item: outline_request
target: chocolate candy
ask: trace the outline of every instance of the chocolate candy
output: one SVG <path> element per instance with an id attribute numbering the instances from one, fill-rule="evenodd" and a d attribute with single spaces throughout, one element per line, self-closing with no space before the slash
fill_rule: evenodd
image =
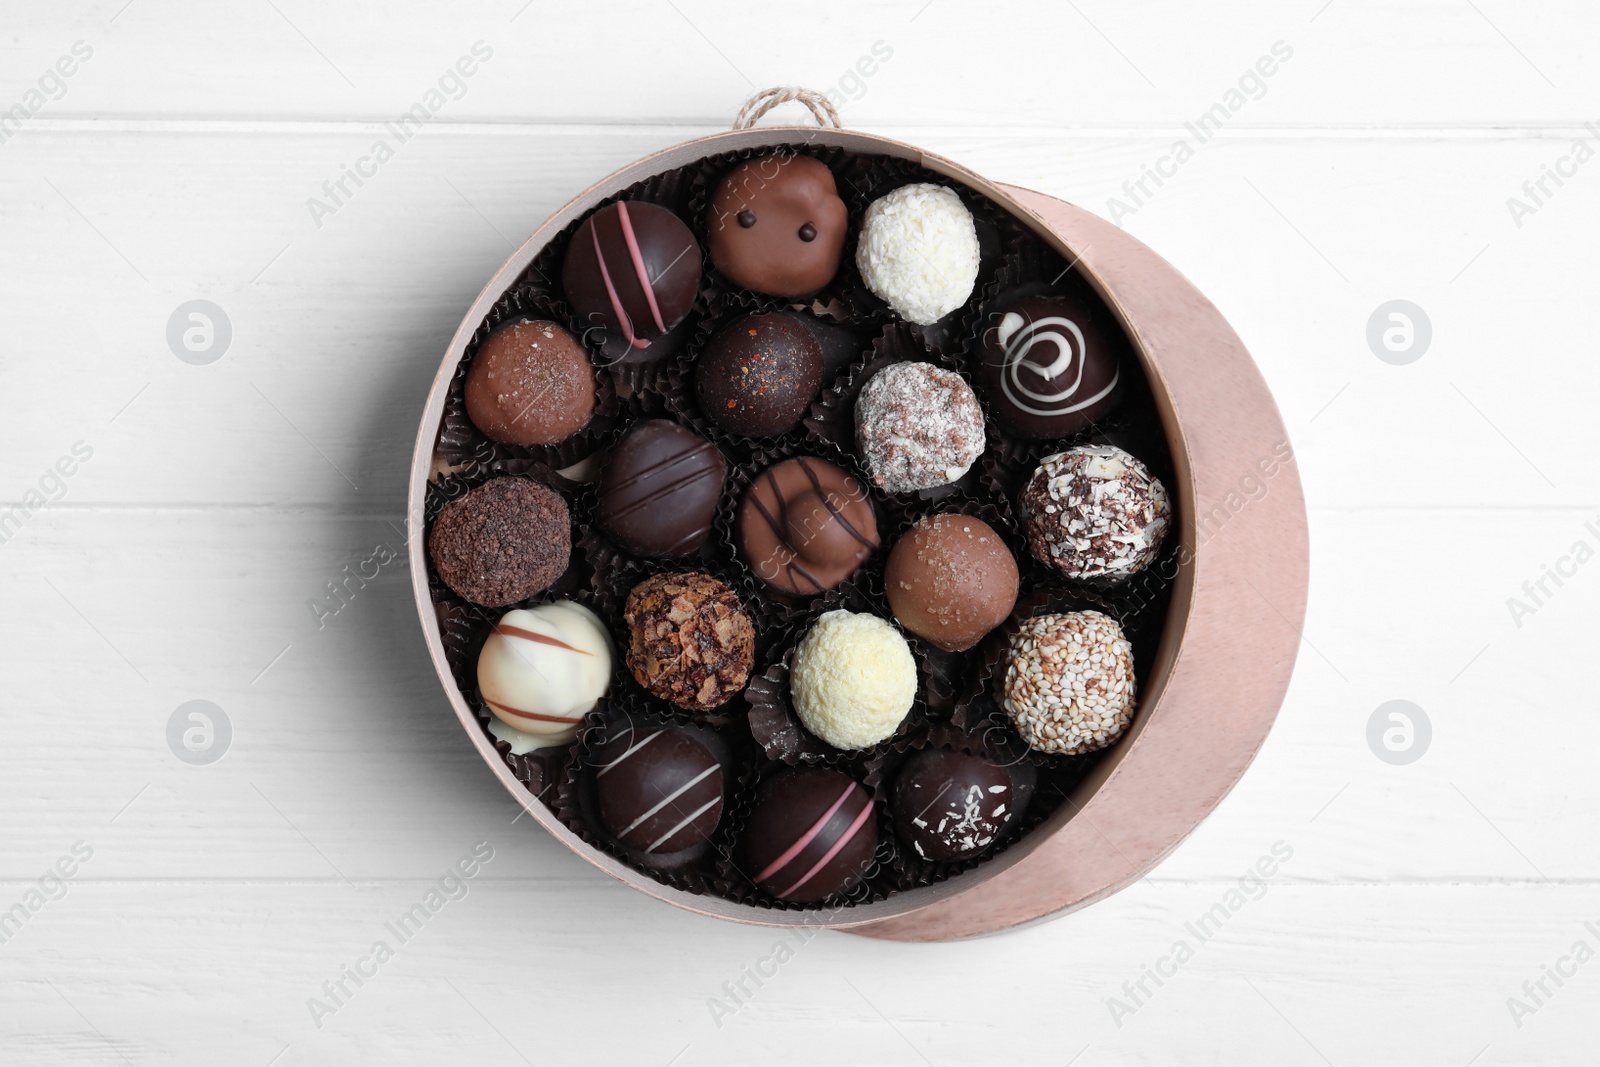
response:
<path id="1" fill-rule="evenodd" d="M 871 866 L 877 843 L 877 830 L 872 799 L 861 785 L 843 773 L 823 768 L 794 768 L 779 774 L 762 785 L 751 810 L 743 840 L 743 867 L 760 888 L 780 899 L 801 903 L 816 902 L 841 893 L 856 885 Z"/>
<path id="2" fill-rule="evenodd" d="M 985 522 L 966 515 L 952 514 L 920 519 L 891 549 L 885 569 L 885 591 L 895 617 L 908 630 L 946 651 L 964 651 L 971 648 L 1009 616 L 1018 595 L 1019 574 L 1015 559 L 1000 535 Z"/>
<path id="3" fill-rule="evenodd" d="M 1112 445 L 1079 446 L 1044 458 L 1020 494 L 1019 511 L 1032 555 L 1069 578 L 1113 585 L 1148 567 L 1157 557 L 1170 524 L 1171 506 L 1166 489 L 1141 461 L 1125 451 Z"/>
<path id="4" fill-rule="evenodd" d="M 846 750 L 866 748 L 892 737 L 913 706 L 918 688 L 917 664 L 903 635 L 885 619 L 869 614 L 837 610 L 822 613 L 795 648 L 790 675 L 790 689 L 794 712 L 806 729 L 832 746 Z"/>
<path id="5" fill-rule="evenodd" d="M 607 831 L 626 847 L 648 854 L 679 852 L 706 840 L 715 831 L 724 806 L 724 779 L 720 762 L 704 743 L 682 729 L 629 724 L 605 741 L 593 754 L 594 779 L 599 817 Z"/>
<path id="6" fill-rule="evenodd" d="M 868 206 L 862 221 L 854 260 L 867 288 L 910 322 L 928 326 L 960 307 L 970 297 L 980 268 L 980 247 L 973 218 L 958 194 L 946 187 L 925 182 L 899 187 Z"/>
<path id="7" fill-rule="evenodd" d="M 483 342 L 471 364 L 463 389 L 468 418 L 490 439 L 503 443 L 525 446 L 553 445 L 569 439 L 588 423 L 595 409 L 595 384 L 588 353 L 575 336 L 554 321 L 516 321 L 500 327 Z"/>
<path id="8" fill-rule="evenodd" d="M 557 492 L 525 477 L 503 476 L 493 478 L 445 505 L 435 520 L 429 538 L 429 551 L 440 579 L 459 596 L 481 606 L 500 607 L 527 599 L 548 588 L 566 571 L 571 555 L 570 516 L 566 502 Z"/>
<path id="9" fill-rule="evenodd" d="M 854 405 L 858 448 L 876 485 L 888 492 L 898 493 L 928 489 L 952 483 L 964 476 L 986 447 L 983 415 L 973 391 L 959 374 L 920 361 L 893 363 L 872 375 Z"/>
<path id="10" fill-rule="evenodd" d="M 1123 391 L 1121 364 L 1130 357 L 1127 339 L 1105 310 L 1096 310 L 1087 299 L 1059 297 L 1030 297 L 1007 303 L 991 313 L 982 337 L 980 375 L 986 397 L 998 422 L 1016 434 L 1035 439 L 1062 437 L 1086 429 L 1120 403 Z"/>
<path id="11" fill-rule="evenodd" d="M 665 334 L 689 313 L 698 292 L 701 275 L 701 251 L 689 228 L 669 209 L 640 201 L 620 201 L 599 209 L 583 222 L 570 240 L 562 269 L 563 290 L 577 315 L 587 324 L 618 332 L 626 345 L 634 349 L 649 349 L 651 340 Z"/>
<path id="12" fill-rule="evenodd" d="M 704 573 L 658 574 L 636 585 L 627 597 L 623 618 L 631 633 L 626 662 L 639 684 L 660 698 L 693 710 L 713 710 L 745 689 L 754 659 L 754 624 L 733 590 L 723 582 Z"/>
<path id="13" fill-rule="evenodd" d="M 714 265 L 737 285 L 774 296 L 792 298 L 809 294 L 828 284 L 839 269 L 847 233 L 847 208 L 839 196 L 831 169 L 813 158 L 790 154 L 778 154 L 745 161 L 727 174 L 717 188 L 708 211 L 709 250 Z"/>
<path id="14" fill-rule="evenodd" d="M 476 671 L 480 695 L 496 719 L 522 736 L 504 736 L 505 731 L 495 731 L 518 752 L 571 742 L 582 720 L 607 691 L 612 672 L 613 652 L 610 637 L 601 621 L 587 607 L 565 600 L 507 612 L 498 622 L 479 653 Z"/>
<path id="15" fill-rule="evenodd" d="M 1108 747 L 1129 727 L 1134 710 L 1137 687 L 1131 645 L 1116 620 L 1096 611 L 1039 615 L 1027 620 L 1009 637 L 1004 671 L 996 681 L 996 697 L 1023 739 L 1032 749 L 1053 754 L 1075 755 Z"/>
<path id="16" fill-rule="evenodd" d="M 972 755 L 941 749 L 924 749 L 913 754 L 897 773 L 893 794 L 893 824 L 896 835 L 922 859 L 938 862 L 965 860 L 991 848 L 1008 823 L 1018 817 L 1022 802 L 1008 769 Z"/>
<path id="17" fill-rule="evenodd" d="M 880 543 L 874 511 L 863 486 L 843 470 L 818 458 L 804 457 L 783 461 L 763 473 L 748 487 L 737 518 L 737 537 L 741 554 L 758 578 L 780 592 L 808 596 L 834 588 L 855 572 Z"/>
<path id="18" fill-rule="evenodd" d="M 716 447 L 692 431 L 670 421 L 657 419 L 638 423 L 619 441 L 599 480 L 598 520 L 621 545 L 638 554 L 663 557 L 682 557 L 698 551 L 710 532 L 726 471 L 726 462 Z"/>
<path id="19" fill-rule="evenodd" d="M 695 367 L 696 387 L 703 412 L 731 433 L 752 436 L 774 436 L 797 426 L 820 387 L 823 363 L 821 348 L 810 332 L 792 318 L 775 312 L 746 315 L 713 336 Z"/>

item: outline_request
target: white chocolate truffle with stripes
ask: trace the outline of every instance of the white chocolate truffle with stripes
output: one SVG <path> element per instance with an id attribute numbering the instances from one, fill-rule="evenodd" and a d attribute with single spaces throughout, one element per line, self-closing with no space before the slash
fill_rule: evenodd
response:
<path id="1" fill-rule="evenodd" d="M 612 672 L 614 653 L 610 637 L 601 621 L 584 606 L 567 600 L 507 612 L 496 626 L 479 655 L 477 673 L 480 695 L 491 712 L 510 731 L 492 731 L 521 751 L 570 743 L 575 738 L 581 721 L 607 691 Z"/>

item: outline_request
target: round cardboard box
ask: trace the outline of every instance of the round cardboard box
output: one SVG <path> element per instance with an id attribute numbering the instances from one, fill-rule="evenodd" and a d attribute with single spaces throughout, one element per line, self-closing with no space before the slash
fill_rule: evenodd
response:
<path id="1" fill-rule="evenodd" d="M 1243 344 L 1213 305 L 1171 265 L 1119 228 L 1075 206 L 1032 191 L 989 181 L 954 162 L 892 140 L 848 130 L 763 126 L 696 139 L 649 156 L 604 178 L 559 209 L 514 252 L 469 307 L 443 358 L 427 399 L 411 464 L 407 514 L 409 566 L 425 643 L 451 706 L 484 761 L 535 821 L 598 869 L 662 901 L 699 913 L 753 925 L 832 927 L 872 937 L 911 941 L 950 940 L 987 934 L 1052 917 L 1102 899 L 1143 876 L 1194 829 L 1241 777 L 1270 730 L 1293 670 L 1306 603 L 1308 548 L 1303 495 L 1286 432 L 1270 392 Z M 581 841 L 525 789 L 498 754 L 451 675 L 428 587 L 423 506 L 449 382 L 472 336 L 492 306 L 550 240 L 611 195 L 647 177 L 723 152 L 798 143 L 902 157 L 965 184 L 1020 218 L 1089 280 L 1123 323 L 1150 382 L 1176 471 L 1175 497 L 1181 565 L 1161 641 L 1132 727 L 1046 822 L 984 865 L 943 882 L 870 903 L 830 910 L 769 911 L 674 890 Z"/>

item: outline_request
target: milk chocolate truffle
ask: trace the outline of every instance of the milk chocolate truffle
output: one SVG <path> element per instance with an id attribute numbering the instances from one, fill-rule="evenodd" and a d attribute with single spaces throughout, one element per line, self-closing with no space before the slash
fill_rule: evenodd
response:
<path id="1" fill-rule="evenodd" d="M 669 209 L 639 201 L 620 201 L 599 209 L 583 222 L 570 240 L 562 269 L 562 282 L 568 301 L 584 324 L 618 332 L 630 349 L 649 349 L 652 340 L 666 333 L 689 313 L 698 292 L 701 275 L 701 251 L 689 228 Z"/>
<path id="2" fill-rule="evenodd" d="M 878 842 L 874 803 L 864 787 L 843 773 L 825 768 L 796 768 L 782 772 L 764 783 L 756 796 L 742 840 L 743 867 L 757 885 L 776 898 L 798 903 L 811 903 L 841 894 L 855 886 L 871 867 Z"/>
<path id="3" fill-rule="evenodd" d="M 637 726 L 629 724 L 602 743 L 593 755 L 595 792 L 599 817 L 606 830 L 623 845 L 648 855 L 677 853 L 705 841 L 716 830 L 724 805 L 724 779 L 720 762 L 705 744 L 685 730 L 655 726 Z"/>
<path id="4" fill-rule="evenodd" d="M 435 520 L 429 538 L 429 552 L 439 575 L 446 585 L 462 598 L 485 607 L 500 607 L 532 597 L 552 585 L 567 569 L 571 550 L 569 510 L 561 494 L 525 477 L 502 476 L 491 479 L 445 505 Z"/>
<path id="5" fill-rule="evenodd" d="M 943 749 L 923 749 L 913 754 L 898 771 L 893 792 L 893 823 L 896 835 L 922 859 L 937 862 L 961 861 L 981 854 L 994 844 L 1006 826 L 1018 816 L 1021 802 L 1009 771 L 980 757 Z"/>
<path id="6" fill-rule="evenodd" d="M 595 384 L 588 354 L 578 339 L 556 322 L 526 319 L 500 327 L 483 342 L 469 369 L 464 387 L 467 416 L 486 436 L 498 442 L 524 446 L 552 445 L 567 440 L 586 426 L 595 410 Z"/>
<path id="7" fill-rule="evenodd" d="M 632 427 L 616 446 L 599 480 L 598 520 L 608 533 L 626 548 L 643 556 L 682 557 L 698 551 L 711 530 L 726 471 L 726 462 L 717 448 L 694 432 L 671 421 L 658 419 L 641 422 Z"/>
<path id="8" fill-rule="evenodd" d="M 1136 687 L 1131 646 L 1117 622 L 1098 611 L 1040 615 L 1025 622 L 1009 639 L 1006 663 L 995 696 L 1026 743 L 1034 749 L 1045 753 L 1075 755 L 1108 747 L 1127 729 L 1133 713 Z"/>
<path id="9" fill-rule="evenodd" d="M 1107 312 L 1077 298 L 1035 297 L 1017 300 L 994 311 L 982 337 L 980 375 L 986 397 L 999 423 L 1016 434 L 1035 439 L 1061 437 L 1082 431 L 1113 409 L 1123 397 L 1122 366 L 1130 357 L 1128 341 Z"/>
<path id="10" fill-rule="evenodd" d="M 583 718 L 606 693 L 612 673 L 613 651 L 610 637 L 601 621 L 588 608 L 570 601 L 559 601 L 511 611 L 502 617 L 480 651 L 477 666 L 479 693 L 497 721 L 510 729 L 493 731 L 519 754 L 534 749 L 573 741 Z"/>
<path id="11" fill-rule="evenodd" d="M 929 325 L 963 305 L 973 290 L 979 267 L 980 249 L 972 216 L 956 193 L 941 185 L 923 183 L 904 186 L 871 203 L 863 216 L 856 252 L 856 264 L 867 287 L 909 322 Z"/>
<path id="12" fill-rule="evenodd" d="M 886 563 L 885 590 L 894 617 L 909 631 L 945 651 L 964 651 L 971 648 L 1009 616 L 1018 595 L 1019 570 L 1009 548 L 993 528 L 981 520 L 957 513 L 920 519 L 893 547 Z"/>
<path id="13" fill-rule="evenodd" d="M 779 313 L 759 313 L 743 317 L 714 335 L 700 356 L 694 372 L 701 406 L 706 415 L 732 433 L 753 436 L 775 436 L 797 426 L 820 387 L 823 363 L 821 349 L 812 334 L 793 318 Z"/>
<path id="14" fill-rule="evenodd" d="M 973 391 L 959 374 L 920 361 L 893 363 L 875 373 L 862 390 L 854 406 L 858 447 L 874 482 L 887 492 L 898 493 L 928 489 L 954 482 L 964 476 L 985 448 L 983 415 Z"/>
<path id="15" fill-rule="evenodd" d="M 842 469 L 814 457 L 801 457 L 781 462 L 758 476 L 746 492 L 738 514 L 736 534 L 740 552 L 758 578 L 781 593 L 809 596 L 834 588 L 851 576 L 880 543 L 875 514 L 864 487 Z"/>
<path id="16" fill-rule="evenodd" d="M 1069 578 L 1115 583 L 1143 570 L 1156 559 L 1170 523 L 1171 507 L 1166 489 L 1136 457 L 1113 445 L 1079 446 L 1044 458 L 1023 490 L 1018 504 L 1032 555 Z"/>
<path id="17" fill-rule="evenodd" d="M 625 661 L 639 684 L 657 696 L 687 709 L 705 711 L 718 707 L 745 689 L 754 657 L 754 624 L 733 590 L 723 582 L 705 573 L 659 574 L 636 585 L 626 599 L 624 618 L 631 637 Z"/>
<path id="18" fill-rule="evenodd" d="M 836 610 L 823 613 L 795 649 L 790 675 L 791 696 L 796 715 L 807 729 L 833 747 L 849 750 L 868 747 L 892 736 L 914 704 L 917 687 L 916 663 L 903 636 L 887 621 L 872 615 Z"/>
<path id="19" fill-rule="evenodd" d="M 824 287 L 838 271 L 847 234 L 847 208 L 838 195 L 832 170 L 813 158 L 792 154 L 778 154 L 745 161 L 727 174 L 717 188 L 708 211 L 709 250 L 714 265 L 735 284 L 762 293 L 787 298 L 803 296 Z"/>

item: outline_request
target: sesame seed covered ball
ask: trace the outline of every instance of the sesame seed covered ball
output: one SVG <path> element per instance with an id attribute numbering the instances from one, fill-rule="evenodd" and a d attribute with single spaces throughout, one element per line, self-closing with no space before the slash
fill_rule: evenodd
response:
<path id="1" fill-rule="evenodd" d="M 1136 686 L 1131 645 L 1116 620 L 1096 611 L 1040 615 L 1026 621 L 1010 638 L 1003 674 L 996 697 L 1026 743 L 1039 752 L 1074 755 L 1102 749 L 1116 741 L 1129 725 L 1134 708 Z"/>
<path id="2" fill-rule="evenodd" d="M 1111 445 L 1085 445 L 1045 457 L 1022 491 L 1018 505 L 1032 555 L 1071 579 L 1088 579 L 1108 583 L 1120 581 L 1148 567 L 1157 557 L 1170 524 L 1171 506 L 1167 490 L 1142 462 L 1124 450 Z"/>
<path id="3" fill-rule="evenodd" d="M 862 749 L 890 737 L 913 706 L 917 687 L 916 664 L 905 639 L 889 621 L 872 615 L 836 610 L 824 613 L 802 639 L 794 655 L 790 681 L 794 710 L 805 727 L 826 742 L 840 749 Z"/>
<path id="4" fill-rule="evenodd" d="M 866 286 L 909 322 L 930 325 L 965 303 L 973 289 L 979 269 L 980 251 L 973 218 L 955 191 L 936 184 L 921 183 L 902 186 L 870 204 L 862 219 L 855 261 Z"/>

